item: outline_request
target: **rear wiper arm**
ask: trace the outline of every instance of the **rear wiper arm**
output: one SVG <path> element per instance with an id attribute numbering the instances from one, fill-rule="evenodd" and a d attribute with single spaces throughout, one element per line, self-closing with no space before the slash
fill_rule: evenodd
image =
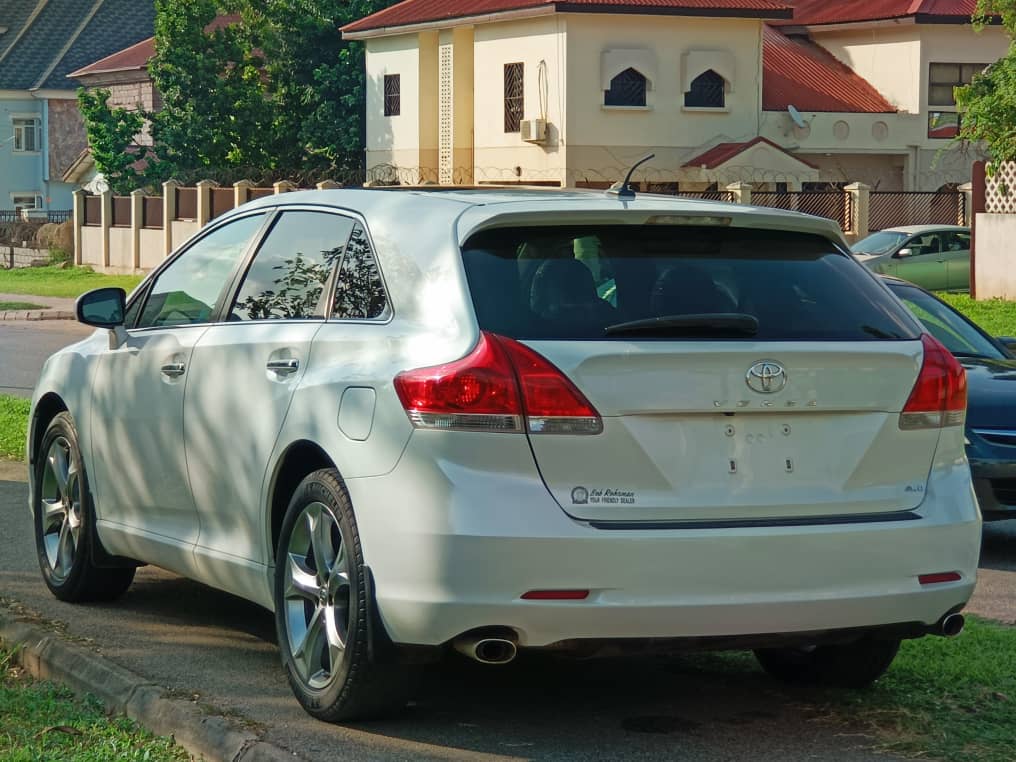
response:
<path id="1" fill-rule="evenodd" d="M 707 313 L 701 314 L 663 316 L 611 325 L 604 329 L 605 336 L 631 335 L 669 337 L 695 337 L 734 336 L 753 337 L 759 332 L 759 321 L 754 316 L 740 313 Z"/>

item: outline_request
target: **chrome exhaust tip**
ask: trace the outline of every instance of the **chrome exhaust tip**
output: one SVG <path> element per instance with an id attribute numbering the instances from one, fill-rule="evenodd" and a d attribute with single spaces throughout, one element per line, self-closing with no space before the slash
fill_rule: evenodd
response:
<path id="1" fill-rule="evenodd" d="M 514 660 L 517 655 L 517 646 L 514 640 L 506 637 L 477 636 L 463 636 L 456 639 L 453 644 L 455 650 L 473 660 L 483 664 L 493 665 L 498 664 L 506 664 Z"/>
<path id="2" fill-rule="evenodd" d="M 943 618 L 939 626 L 940 634 L 946 637 L 956 637 L 963 631 L 965 624 L 965 619 L 963 614 L 950 614 Z"/>

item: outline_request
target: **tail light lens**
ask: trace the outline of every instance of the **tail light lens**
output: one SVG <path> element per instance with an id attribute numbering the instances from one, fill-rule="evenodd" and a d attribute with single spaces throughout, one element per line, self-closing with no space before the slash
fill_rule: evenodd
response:
<path id="1" fill-rule="evenodd" d="M 932 336 L 925 333 L 922 337 L 924 352 L 922 367 L 915 385 L 900 417 L 899 425 L 902 430 L 928 429 L 963 425 L 967 404 L 967 383 L 965 371 L 962 366 L 948 350 Z"/>
<path id="2" fill-rule="evenodd" d="M 395 389 L 413 425 L 418 428 L 538 434 L 599 434 L 602 430 L 602 420 L 591 404 L 565 375 L 544 357 L 513 339 L 482 332 L 476 348 L 465 358 L 438 366 L 401 372 L 394 380 Z"/>

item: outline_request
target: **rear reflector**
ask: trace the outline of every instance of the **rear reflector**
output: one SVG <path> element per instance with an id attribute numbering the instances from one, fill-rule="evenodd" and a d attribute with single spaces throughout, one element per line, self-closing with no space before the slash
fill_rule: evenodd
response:
<path id="1" fill-rule="evenodd" d="M 919 575 L 918 580 L 921 585 L 928 585 L 952 582 L 961 581 L 962 577 L 958 572 L 953 571 L 951 572 L 944 572 L 929 574 Z"/>
<path id="2" fill-rule="evenodd" d="M 524 593 L 521 597 L 526 600 L 585 600 L 589 595 L 589 590 L 535 590 Z"/>
<path id="3" fill-rule="evenodd" d="M 924 349 L 922 367 L 915 385 L 899 419 L 899 428 L 905 430 L 930 429 L 963 425 L 967 406 L 967 383 L 965 369 L 944 346 L 928 333 L 921 336 Z"/>
<path id="4" fill-rule="evenodd" d="M 533 434 L 599 434 L 602 430 L 602 421 L 597 411 L 567 377 L 543 356 L 512 339 L 481 331 L 477 346 L 465 358 L 442 365 L 400 372 L 394 380 L 395 389 L 413 425 L 418 428 L 515 433 L 526 431 Z"/>

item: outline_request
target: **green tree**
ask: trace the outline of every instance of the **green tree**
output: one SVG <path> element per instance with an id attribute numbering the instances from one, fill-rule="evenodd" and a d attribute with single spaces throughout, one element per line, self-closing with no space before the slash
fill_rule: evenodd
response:
<path id="1" fill-rule="evenodd" d="M 191 181 L 205 175 L 226 183 L 244 176 L 262 182 L 286 178 L 306 181 L 330 177 L 349 183 L 361 180 L 365 116 L 364 54 L 362 44 L 343 40 L 338 27 L 392 4 L 389 0 L 156 0 L 156 55 L 148 68 L 164 104 L 158 113 L 133 113 L 107 107 L 101 93 L 83 94 L 83 108 L 97 165 L 106 176 L 115 179 L 118 192 L 142 185 L 154 185 L 170 177 Z M 148 122 L 153 142 L 143 180 L 131 171 L 125 157 L 135 150 L 131 128 Z M 233 15 L 232 24 L 221 20 L 226 14 Z"/>
<path id="2" fill-rule="evenodd" d="M 999 162 L 1016 160 L 1016 45 L 1011 44 L 1008 53 L 1001 59 L 973 78 L 971 85 L 956 88 L 956 102 L 963 114 L 960 139 L 986 143 L 993 161 Z M 973 20 L 976 27 L 980 28 L 1000 21 L 1012 39 L 1016 34 L 1016 0 L 978 0 Z"/>
<path id="3" fill-rule="evenodd" d="M 84 121 L 89 145 L 97 167 L 102 172 L 114 193 L 124 195 L 139 186 L 138 162 L 146 160 L 148 155 L 148 147 L 140 144 L 137 139 L 146 126 L 146 115 L 137 111 L 131 111 L 120 108 L 110 108 L 107 104 L 110 94 L 108 90 L 87 91 L 82 89 L 78 93 L 78 102 Z"/>

